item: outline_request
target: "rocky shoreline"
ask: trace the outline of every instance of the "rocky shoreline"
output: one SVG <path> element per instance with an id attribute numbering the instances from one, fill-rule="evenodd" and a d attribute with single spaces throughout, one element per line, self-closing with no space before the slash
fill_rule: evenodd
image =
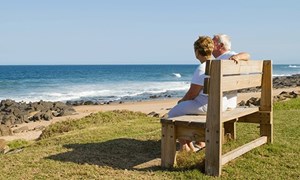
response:
<path id="1" fill-rule="evenodd" d="M 42 120 L 49 121 L 55 117 L 71 115 L 75 114 L 76 112 L 73 107 L 66 104 L 62 102 L 52 102 L 42 101 L 30 103 L 21 102 L 17 102 L 13 100 L 8 99 L 0 101 L 0 136 L 12 135 L 11 128 L 19 124 L 33 122 Z"/>

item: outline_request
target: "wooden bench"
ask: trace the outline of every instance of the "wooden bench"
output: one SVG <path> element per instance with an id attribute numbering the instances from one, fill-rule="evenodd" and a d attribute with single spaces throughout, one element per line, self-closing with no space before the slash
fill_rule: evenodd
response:
<path id="1" fill-rule="evenodd" d="M 161 166 L 166 168 L 173 167 L 176 163 L 176 139 L 183 137 L 195 141 L 206 141 L 205 156 L 205 172 L 207 175 L 220 176 L 223 165 L 237 157 L 253 149 L 266 143 L 272 143 L 273 139 L 272 92 L 272 65 L 271 60 L 253 61 L 240 61 L 237 65 L 233 61 L 225 60 L 213 60 L 206 62 L 206 74 L 209 77 L 205 79 L 204 92 L 209 93 L 208 104 L 208 110 L 206 115 L 187 115 L 173 118 L 161 119 L 162 129 L 161 152 Z M 253 87 L 261 86 L 260 107 L 236 108 L 230 111 L 222 112 L 222 100 L 223 92 Z M 257 123 L 260 129 L 260 137 L 223 155 L 222 152 L 222 144 L 224 140 L 224 134 L 230 133 L 232 138 L 236 139 L 236 122 Z"/>

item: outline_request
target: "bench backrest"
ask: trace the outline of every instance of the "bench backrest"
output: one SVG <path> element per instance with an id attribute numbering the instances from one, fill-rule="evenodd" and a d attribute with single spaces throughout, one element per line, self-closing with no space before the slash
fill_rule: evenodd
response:
<path id="1" fill-rule="evenodd" d="M 204 93 L 209 94 L 210 99 L 208 104 L 210 104 L 210 100 L 214 104 L 221 104 L 223 92 L 242 89 L 245 88 L 257 87 L 261 87 L 261 103 L 260 110 L 271 110 L 272 102 L 270 105 L 272 94 L 270 94 L 272 86 L 272 73 L 271 60 L 260 60 L 256 61 L 252 60 L 246 61 L 240 61 L 236 64 L 234 61 L 228 60 L 210 60 L 206 62 L 206 75 L 209 75 L 205 80 Z"/>

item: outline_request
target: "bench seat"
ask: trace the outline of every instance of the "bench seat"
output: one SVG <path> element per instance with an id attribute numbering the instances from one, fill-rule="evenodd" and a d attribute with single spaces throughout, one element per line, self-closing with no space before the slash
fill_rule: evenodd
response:
<path id="1" fill-rule="evenodd" d="M 173 123 L 176 125 L 180 125 L 193 126 L 203 128 L 207 127 L 206 126 L 206 115 L 204 114 L 202 115 L 188 115 L 180 116 L 172 118 L 161 119 L 161 123 L 169 123 L 169 124 Z M 259 107 L 249 107 L 243 108 L 245 107 L 238 107 L 240 108 L 235 108 L 235 109 L 223 112 L 223 117 L 222 122 L 226 122 L 232 120 L 237 118 L 235 117 L 242 117 L 259 111 Z"/>

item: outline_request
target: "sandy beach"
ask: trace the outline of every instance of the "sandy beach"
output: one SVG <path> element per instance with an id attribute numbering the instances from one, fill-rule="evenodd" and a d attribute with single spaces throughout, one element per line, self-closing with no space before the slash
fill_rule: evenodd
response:
<path id="1" fill-rule="evenodd" d="M 90 114 L 102 111 L 121 110 L 126 110 L 144 112 L 142 113 L 148 114 L 152 112 L 158 113 L 161 116 L 168 112 L 170 108 L 171 108 L 176 104 L 179 99 L 169 98 L 170 99 L 151 100 L 147 101 L 135 102 L 127 102 L 120 104 L 114 103 L 107 105 L 93 105 L 73 106 L 77 113 L 74 115 L 60 117 L 56 117 L 50 121 L 40 121 L 20 124 L 11 129 L 14 130 L 26 126 L 28 127 L 29 131 L 20 133 L 15 133 L 11 136 L 4 136 L 0 137 L 0 139 L 3 139 L 7 141 L 15 140 L 17 139 L 34 140 L 38 138 L 42 132 L 41 130 L 32 130 L 39 126 L 49 126 L 49 125 L 57 122 L 66 120 L 71 119 L 76 119 L 81 118 Z M 260 92 L 251 92 L 247 93 L 238 93 L 238 102 L 245 100 L 245 101 L 253 97 L 258 97 Z M 293 87 L 295 88 L 277 89 L 272 90 L 274 96 L 279 94 L 283 91 L 289 92 L 294 91 L 300 91 L 300 87 Z"/>

